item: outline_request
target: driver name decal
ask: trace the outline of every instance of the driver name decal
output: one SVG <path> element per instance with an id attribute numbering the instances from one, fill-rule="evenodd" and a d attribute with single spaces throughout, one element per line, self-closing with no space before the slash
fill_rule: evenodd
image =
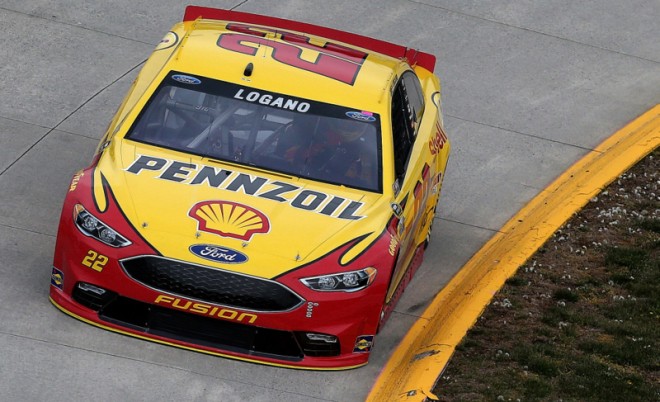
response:
<path id="1" fill-rule="evenodd" d="M 311 108 L 310 103 L 280 96 L 276 96 L 266 93 L 261 93 L 256 91 L 252 91 L 245 93 L 244 89 L 239 89 L 233 97 L 236 99 L 243 100 L 248 102 L 257 103 L 273 107 L 306 113 Z"/>

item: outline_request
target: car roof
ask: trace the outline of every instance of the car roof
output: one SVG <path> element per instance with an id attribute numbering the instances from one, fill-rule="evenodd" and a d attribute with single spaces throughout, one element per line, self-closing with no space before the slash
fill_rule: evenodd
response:
<path id="1" fill-rule="evenodd" d="M 310 99 L 373 111 L 387 108 L 389 92 L 398 72 L 407 67 L 406 61 L 348 44 L 304 33 L 307 45 L 299 46 L 282 38 L 282 34 L 293 34 L 292 39 L 300 40 L 295 31 L 284 31 L 277 28 L 277 34 L 267 32 L 276 29 L 259 25 L 240 23 L 241 32 L 236 31 L 237 24 L 218 20 L 199 19 L 183 23 L 180 45 L 166 67 L 170 70 L 185 72 L 247 86 Z M 317 68 L 321 58 L 347 63 L 346 59 L 355 59 L 350 55 L 351 51 L 363 52 L 366 56 L 352 82 L 347 82 L 304 69 L 275 59 L 285 57 L 306 67 Z M 231 38 L 233 34 L 249 40 L 242 43 L 245 49 L 253 49 L 255 54 L 247 54 L 221 47 L 221 37 Z M 331 45 L 336 49 L 346 49 L 349 55 L 344 59 L 340 53 L 338 57 L 323 55 L 316 50 Z M 289 53 L 293 46 L 301 49 L 299 55 Z M 245 72 L 251 63 L 249 77 Z"/>

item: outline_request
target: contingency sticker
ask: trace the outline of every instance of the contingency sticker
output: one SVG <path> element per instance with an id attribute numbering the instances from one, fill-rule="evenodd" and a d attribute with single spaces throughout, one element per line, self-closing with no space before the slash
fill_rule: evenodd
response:
<path id="1" fill-rule="evenodd" d="M 58 269 L 54 267 L 52 268 L 51 281 L 51 285 L 55 286 L 61 290 L 63 287 L 64 280 L 64 276 L 63 272 Z"/>
<path id="2" fill-rule="evenodd" d="M 361 335 L 356 338 L 355 347 L 354 345 L 353 353 L 361 353 L 370 352 L 373 344 L 374 335 Z"/>

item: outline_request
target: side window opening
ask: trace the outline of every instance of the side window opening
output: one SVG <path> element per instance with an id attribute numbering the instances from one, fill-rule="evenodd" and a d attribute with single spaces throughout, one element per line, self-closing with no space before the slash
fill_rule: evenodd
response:
<path id="1" fill-rule="evenodd" d="M 407 72 L 402 76 L 402 80 L 406 94 L 406 97 L 409 103 L 410 111 L 411 127 L 416 137 L 417 134 L 417 130 L 421 122 L 424 110 L 424 99 L 422 89 L 419 81 L 416 75 L 411 72 Z"/>
<path id="2" fill-rule="evenodd" d="M 421 87 L 417 78 L 412 72 L 409 71 L 404 73 L 394 89 L 392 104 L 392 123 L 394 150 L 395 177 L 398 182 L 403 180 L 410 155 L 417 133 L 418 128 L 423 114 L 424 106 L 424 100 L 422 94 Z"/>

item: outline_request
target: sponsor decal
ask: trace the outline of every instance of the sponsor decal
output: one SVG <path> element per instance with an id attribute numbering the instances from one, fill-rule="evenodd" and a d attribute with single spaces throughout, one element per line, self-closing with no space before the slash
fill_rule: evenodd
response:
<path id="1" fill-rule="evenodd" d="M 234 310 L 210 305 L 203 303 L 195 302 L 167 295 L 158 295 L 154 301 L 154 304 L 167 305 L 173 308 L 202 315 L 219 318 L 231 321 L 243 322 L 248 323 L 253 323 L 257 320 L 258 316 L 251 313 L 244 313 Z"/>
<path id="2" fill-rule="evenodd" d="M 307 305 L 305 316 L 307 318 L 312 318 L 314 308 L 319 306 L 319 303 L 315 302 L 308 302 Z"/>
<path id="3" fill-rule="evenodd" d="M 396 203 L 391 203 L 390 205 L 394 213 L 397 217 L 401 217 L 403 214 L 403 208 L 400 204 Z"/>
<path id="4" fill-rule="evenodd" d="M 373 344 L 374 335 L 361 335 L 356 338 L 355 347 L 354 345 L 353 353 L 363 353 L 370 352 Z"/>
<path id="5" fill-rule="evenodd" d="M 239 192 L 251 196 L 268 199 L 280 203 L 286 203 L 296 208 L 340 219 L 358 220 L 365 217 L 358 214 L 364 203 L 317 191 L 307 190 L 295 185 L 287 183 L 225 169 L 193 163 L 186 163 L 168 159 L 144 155 L 138 155 L 134 162 L 125 171 L 138 175 L 146 172 L 159 173 L 158 179 L 177 182 L 189 185 L 201 185 L 215 188 L 225 191 Z"/>
<path id="6" fill-rule="evenodd" d="M 69 192 L 71 192 L 75 190 L 79 182 L 84 175 L 84 172 L 82 171 L 78 171 L 73 177 L 70 185 Z"/>
<path id="7" fill-rule="evenodd" d="M 155 50 L 162 50 L 170 48 L 175 45 L 178 41 L 178 37 L 176 33 L 169 31 L 163 38 L 159 43 L 156 48 Z"/>
<path id="8" fill-rule="evenodd" d="M 436 132 L 429 142 L 429 147 L 431 154 L 435 155 L 440 152 L 443 148 L 448 139 L 441 126 L 439 122 L 436 122 Z"/>
<path id="9" fill-rule="evenodd" d="M 442 171 L 441 173 L 440 171 L 434 179 L 433 184 L 432 191 L 434 194 L 439 192 L 441 187 L 442 179 Z"/>
<path id="10" fill-rule="evenodd" d="M 391 236 L 389 247 L 388 251 L 391 256 L 394 256 L 398 247 L 399 242 L 398 241 L 394 236 Z"/>
<path id="11" fill-rule="evenodd" d="M 432 95 L 432 101 L 437 108 L 440 109 L 441 109 L 441 99 L 440 92 L 434 92 Z"/>
<path id="12" fill-rule="evenodd" d="M 368 122 L 372 122 L 376 121 L 376 119 L 373 115 L 373 113 L 364 111 L 360 112 L 356 111 L 345 112 L 346 116 L 359 121 Z"/>
<path id="13" fill-rule="evenodd" d="M 198 230 L 219 235 L 225 237 L 235 238 L 240 240 L 249 241 L 254 234 L 268 233 L 270 229 L 270 223 L 267 217 L 261 212 L 249 206 L 242 204 L 228 201 L 218 200 L 200 202 L 194 205 L 188 215 L 192 218 L 198 221 Z"/>
<path id="14" fill-rule="evenodd" d="M 212 245 L 200 244 L 196 245 L 190 246 L 189 251 L 194 254 L 202 258 L 216 262 L 222 263 L 237 264 L 243 263 L 249 260 L 247 256 L 235 250 L 229 248 Z"/>
<path id="15" fill-rule="evenodd" d="M 52 268 L 51 281 L 51 285 L 56 287 L 62 290 L 64 282 L 64 276 L 63 272 L 58 269 L 54 267 Z"/>
<path id="16" fill-rule="evenodd" d="M 184 84 L 188 84 L 197 85 L 201 84 L 201 80 L 191 76 L 181 74 L 177 74 L 170 77 L 174 80 Z"/>

